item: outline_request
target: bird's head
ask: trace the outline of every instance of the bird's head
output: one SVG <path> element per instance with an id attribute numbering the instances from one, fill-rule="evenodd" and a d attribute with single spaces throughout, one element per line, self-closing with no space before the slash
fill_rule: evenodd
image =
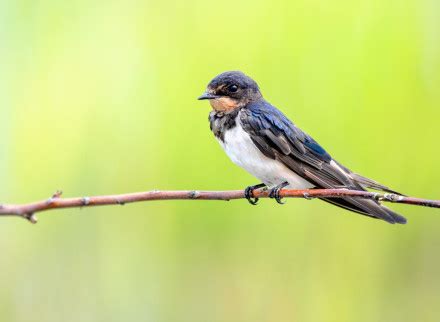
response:
<path id="1" fill-rule="evenodd" d="M 255 101 L 262 98 L 259 88 L 256 82 L 240 71 L 228 71 L 216 76 L 208 85 L 206 91 L 197 99 L 202 100 L 208 99 L 213 109 L 220 112 L 229 112 L 246 105 L 250 102 Z"/>

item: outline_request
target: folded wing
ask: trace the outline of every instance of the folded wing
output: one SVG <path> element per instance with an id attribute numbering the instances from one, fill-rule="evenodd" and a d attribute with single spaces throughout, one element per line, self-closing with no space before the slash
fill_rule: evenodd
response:
<path id="1" fill-rule="evenodd" d="M 344 188 L 364 191 L 369 188 L 396 193 L 388 188 L 372 180 L 354 173 L 337 162 L 312 138 L 298 128 L 277 109 L 265 101 L 248 104 L 248 106 L 240 112 L 240 121 L 244 130 L 248 133 L 255 144 L 263 154 L 270 158 L 283 162 L 287 167 L 313 184 L 318 188 Z M 322 198 L 322 200 L 355 212 L 372 217 L 381 219 L 391 223 L 406 223 L 406 219 L 374 200 L 345 197 L 341 198 Z"/>

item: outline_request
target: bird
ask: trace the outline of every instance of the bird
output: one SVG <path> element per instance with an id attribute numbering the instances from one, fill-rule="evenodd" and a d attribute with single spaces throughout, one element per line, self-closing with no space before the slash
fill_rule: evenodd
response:
<path id="1" fill-rule="evenodd" d="M 256 189 L 268 189 L 270 198 L 275 199 L 279 203 L 283 203 L 280 194 L 282 188 L 298 189 L 326 189 L 343 188 L 352 190 L 365 191 L 372 189 L 402 195 L 375 181 L 353 172 L 335 160 L 320 144 L 289 120 L 281 111 L 264 99 L 259 87 L 255 81 L 241 71 L 227 71 L 218 75 L 211 80 L 198 100 L 208 100 L 212 108 L 209 114 L 210 129 L 232 162 L 241 167 L 258 179 L 261 183 L 247 187 L 244 194 L 249 203 L 254 205 L 258 202 L 253 193 Z M 406 224 L 406 218 L 384 206 L 378 200 L 349 197 L 327 198 L 323 197 L 319 199 L 353 212 L 385 221 L 392 224 Z"/>

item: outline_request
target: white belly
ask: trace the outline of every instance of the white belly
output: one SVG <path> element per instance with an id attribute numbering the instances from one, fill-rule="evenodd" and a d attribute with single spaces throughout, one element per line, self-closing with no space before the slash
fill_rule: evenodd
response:
<path id="1" fill-rule="evenodd" d="M 219 139 L 217 139 L 229 157 L 234 163 L 243 168 L 262 182 L 271 188 L 284 182 L 288 181 L 290 189 L 305 189 L 314 187 L 310 183 L 296 174 L 279 161 L 268 158 L 255 146 L 250 137 L 242 128 L 240 124 L 238 124 L 233 128 L 225 132 L 224 142 Z"/>

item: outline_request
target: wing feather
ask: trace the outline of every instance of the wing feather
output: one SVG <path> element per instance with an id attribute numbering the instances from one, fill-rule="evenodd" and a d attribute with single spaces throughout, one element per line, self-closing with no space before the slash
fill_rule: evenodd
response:
<path id="1" fill-rule="evenodd" d="M 345 167 L 336 162 L 314 139 L 298 128 L 277 109 L 265 101 L 261 101 L 249 104 L 240 111 L 240 121 L 243 128 L 249 135 L 260 151 L 266 156 L 272 159 L 277 159 L 294 172 L 312 183 L 318 188 L 345 188 L 366 191 L 365 187 L 393 192 L 388 188 L 372 180 L 353 173 Z M 355 212 L 372 217 L 382 219 L 390 223 L 406 223 L 405 218 L 395 213 L 374 200 L 344 197 L 344 198 L 321 199 L 323 200 Z"/>

